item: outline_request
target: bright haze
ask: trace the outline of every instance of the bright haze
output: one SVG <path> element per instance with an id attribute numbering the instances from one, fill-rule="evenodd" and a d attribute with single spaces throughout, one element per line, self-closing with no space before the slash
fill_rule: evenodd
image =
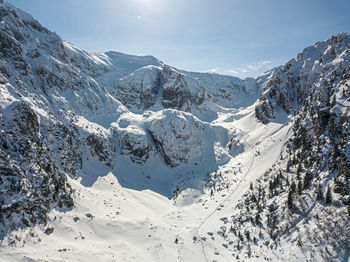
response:
<path id="1" fill-rule="evenodd" d="M 64 39 L 87 51 L 99 52 L 112 50 L 131 54 L 152 55 L 166 63 L 185 70 L 222 73 L 242 77 L 255 77 L 273 67 L 287 62 L 291 57 L 295 57 L 304 47 L 326 39 L 340 32 L 350 32 L 350 20 L 348 15 L 350 8 L 350 2 L 346 0 L 330 1 L 326 0 L 292 1 L 270 0 L 143 0 L 62 0 L 58 1 L 36 0 L 8 0 L 14 5 L 30 13 L 44 25 L 57 33 Z"/>

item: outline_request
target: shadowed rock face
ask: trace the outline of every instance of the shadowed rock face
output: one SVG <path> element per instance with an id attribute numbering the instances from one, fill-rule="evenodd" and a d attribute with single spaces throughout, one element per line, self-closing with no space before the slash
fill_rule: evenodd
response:
<path id="1" fill-rule="evenodd" d="M 72 207 L 72 191 L 67 182 L 67 176 L 75 178 L 79 175 L 84 176 L 84 165 L 90 160 L 108 170 L 118 170 L 116 159 L 129 160 L 140 169 L 153 161 L 169 170 L 198 164 L 216 168 L 213 127 L 209 122 L 219 115 L 210 110 L 220 110 L 220 106 L 234 108 L 251 105 L 256 102 L 257 92 L 262 89 L 261 99 L 257 103 L 255 110 L 256 117 L 265 124 L 271 121 L 280 110 L 290 113 L 310 103 L 314 104 L 308 119 L 312 126 L 301 124 L 302 129 L 315 130 L 311 135 L 320 136 L 337 129 L 336 138 L 340 140 L 347 129 L 335 128 L 347 120 L 346 115 L 335 117 L 340 95 L 344 101 L 349 98 L 349 35 L 342 34 L 303 51 L 298 57 L 282 67 L 274 69 L 255 80 L 249 79 L 243 80 L 228 76 L 180 71 L 164 65 L 155 58 L 131 56 L 118 53 L 91 54 L 80 50 L 62 40 L 55 34 L 46 29 L 28 15 L 23 14 L 9 4 L 0 4 L 0 36 L 0 224 L 8 226 L 28 226 L 45 221 L 51 208 Z M 337 168 L 343 172 L 337 189 L 340 193 L 349 189 L 340 185 L 348 179 L 349 167 L 343 158 Z M 229 141 L 227 147 L 232 156 L 245 150 L 237 138 Z M 126 115 L 126 120 L 134 121 L 134 126 L 120 123 L 121 115 Z M 332 91 L 343 88 L 332 106 Z M 119 121 L 119 127 L 114 126 Z"/>
<path id="2" fill-rule="evenodd" d="M 164 108 L 168 108 L 180 110 L 190 111 L 192 104 L 201 105 L 205 99 L 205 90 L 199 81 L 191 77 L 179 72 L 170 66 L 165 65 L 162 67 L 152 66 L 144 67 L 125 77 L 117 81 L 115 88 L 112 93 L 114 96 L 130 109 L 135 109 L 144 110 L 150 108 L 158 103 Z M 159 96 L 159 102 L 157 100 Z"/>
<path id="3" fill-rule="evenodd" d="M 106 164 L 108 167 L 113 168 L 114 162 L 113 164 L 115 153 L 115 147 L 114 142 L 110 137 L 106 138 L 93 134 L 87 137 L 86 142 L 86 143 L 89 148 L 91 155 L 94 156 L 102 162 Z"/>
<path id="4" fill-rule="evenodd" d="M 212 150 L 209 145 L 211 143 L 210 140 L 214 137 L 214 133 L 209 126 L 191 115 L 173 110 L 165 110 L 158 117 L 146 124 L 148 132 L 158 152 L 162 157 L 165 163 L 171 167 L 175 167 L 180 165 L 189 163 L 193 157 L 199 157 Z"/>
<path id="5" fill-rule="evenodd" d="M 121 155 L 128 156 L 132 162 L 140 164 L 147 164 L 149 159 L 157 157 L 157 161 L 161 160 L 168 166 L 173 168 L 182 165 L 192 163 L 207 154 L 213 153 L 213 147 L 212 145 L 215 135 L 209 124 L 201 121 L 197 118 L 190 114 L 172 109 L 167 109 L 155 113 L 148 119 L 144 123 L 144 128 L 138 127 L 131 123 L 124 123 L 123 118 L 119 123 L 120 128 L 117 129 L 115 135 L 117 139 Z"/>
<path id="6" fill-rule="evenodd" d="M 0 126 L 0 156 L 0 223 L 5 223 L 9 221 L 16 221 L 12 226 L 20 226 L 22 222 L 27 226 L 39 222 L 45 222 L 47 213 L 52 207 L 71 207 L 73 203 L 71 196 L 71 189 L 67 182 L 66 178 L 61 172 L 55 163 L 51 159 L 50 153 L 44 144 L 40 132 L 40 127 L 36 113 L 31 108 L 26 102 L 15 102 L 0 114 L 1 119 Z"/>
<path id="7" fill-rule="evenodd" d="M 135 162 L 133 163 L 143 164 L 149 159 L 150 155 L 154 154 L 154 149 L 152 145 L 144 134 L 126 133 L 119 133 L 120 141 L 119 145 L 121 149 L 121 154 L 124 155 L 130 156 L 131 161 Z"/>
<path id="8" fill-rule="evenodd" d="M 163 89 L 162 98 L 162 105 L 166 108 L 183 109 L 188 110 L 192 103 L 192 99 L 190 90 L 186 81 L 184 75 L 177 72 L 169 67 L 165 66 L 162 73 L 162 85 Z"/>
<path id="9" fill-rule="evenodd" d="M 160 76 L 161 78 L 161 68 L 154 66 L 151 66 L 142 68 L 127 76 L 117 81 L 115 88 L 112 93 L 112 94 L 126 106 L 131 109 L 133 108 L 140 109 L 147 109 L 156 104 L 157 96 L 161 89 Z"/>
<path id="10" fill-rule="evenodd" d="M 114 156 L 114 142 L 111 135 L 104 129 L 89 129 L 90 122 L 82 121 L 81 126 L 77 125 L 76 112 L 85 111 L 90 117 L 101 110 L 101 105 L 113 106 L 120 104 L 104 93 L 103 87 L 84 72 L 90 70 L 92 76 L 108 71 L 104 63 L 99 67 L 97 62 L 82 53 L 78 53 L 74 58 L 68 56 L 64 42 L 56 35 L 43 27 L 29 15 L 18 10 L 9 4 L 0 4 L 0 149 L 0 224 L 6 228 L 13 228 L 41 223 L 47 221 L 47 213 L 53 208 L 69 208 L 73 206 L 72 191 L 67 181 L 67 176 L 76 177 L 86 155 L 92 156 L 108 166 L 112 166 L 112 160 Z"/>

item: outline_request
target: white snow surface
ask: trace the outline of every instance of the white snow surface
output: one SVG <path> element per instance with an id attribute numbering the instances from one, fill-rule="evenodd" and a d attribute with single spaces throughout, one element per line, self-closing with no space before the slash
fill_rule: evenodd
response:
<path id="1" fill-rule="evenodd" d="M 292 133 L 293 117 L 282 111 L 277 112 L 274 119 L 266 125 L 259 122 L 254 115 L 258 97 L 274 71 L 261 76 L 258 80 L 237 78 L 206 73 L 185 72 L 168 66 L 152 56 L 134 56 L 113 52 L 93 54 L 83 51 L 71 44 L 63 41 L 54 33 L 42 32 L 26 27 L 24 34 L 28 35 L 28 40 L 23 43 L 24 56 L 33 71 L 38 69 L 45 77 L 22 77 L 11 65 L 9 69 L 13 74 L 6 83 L 0 82 L 0 112 L 4 111 L 16 101 L 24 100 L 33 108 L 41 123 L 48 121 L 59 121 L 72 124 L 84 138 L 92 134 L 106 142 L 105 148 L 109 149 L 108 159 L 100 160 L 86 144 L 82 145 L 82 167 L 75 178 L 68 177 L 69 183 L 75 191 L 73 197 L 75 205 L 71 210 L 51 210 L 48 225 L 55 229 L 51 234 L 45 234 L 43 224 L 29 229 L 19 229 L 8 234 L 0 244 L 0 261 L 51 262 L 60 261 L 232 261 L 236 258 L 223 244 L 223 240 L 215 236 L 220 218 L 231 217 L 238 202 L 254 181 L 279 160 L 285 149 L 285 145 Z M 318 50 L 324 51 L 324 41 L 303 52 L 291 65 L 311 79 L 319 70 L 316 63 Z M 165 108 L 161 100 L 163 91 L 172 88 L 185 93 L 186 103 L 180 108 Z M 267 251 L 266 256 L 279 261 L 303 261 L 304 257 L 300 250 L 288 242 L 290 249 L 283 251 Z M 226 185 L 212 195 L 207 185 L 209 177 L 219 174 Z M 17 236 L 26 241 L 15 246 L 7 245 L 6 240 Z M 34 18 L 19 10 L 18 14 L 23 21 L 35 23 Z M 58 77 L 47 83 L 42 83 L 53 71 Z M 161 81 L 161 87 L 155 84 L 160 73 L 168 77 Z M 152 105 L 146 108 L 141 107 L 145 100 L 140 94 L 144 95 Z M 348 110 L 348 105 L 339 104 L 339 111 Z M 41 56 L 30 58 L 30 54 L 39 50 Z M 49 86 L 45 91 L 38 91 L 35 87 Z M 25 88 L 20 89 L 23 78 L 27 80 Z M 263 257 L 256 257 L 249 260 L 263 261 Z M 12 5 L 5 3 L 7 9 L 15 9 Z M 302 64 L 303 55 L 307 58 Z"/>
<path id="2" fill-rule="evenodd" d="M 215 241 L 211 240 L 207 233 L 217 229 L 217 220 L 222 217 L 229 217 L 232 213 L 232 209 L 249 186 L 250 182 L 255 180 L 279 158 L 284 145 L 290 134 L 290 126 L 276 123 L 266 126 L 257 122 L 252 113 L 254 107 L 250 107 L 235 113 L 222 115 L 215 123 L 234 133 L 248 150 L 234 157 L 229 157 L 229 161 L 217 168 L 231 186 L 212 196 L 207 192 L 199 189 L 189 188 L 181 192 L 176 198 L 171 200 L 156 192 L 148 189 L 140 190 L 131 189 L 121 186 L 116 175 L 107 170 L 103 166 L 99 167 L 92 163 L 90 173 L 94 173 L 97 178 L 91 186 L 84 186 L 76 180 L 69 180 L 75 191 L 74 198 L 75 206 L 72 210 L 64 213 L 53 210 L 50 215 L 51 219 L 50 223 L 55 229 L 51 235 L 46 235 L 38 228 L 32 229 L 38 236 L 33 238 L 29 236 L 29 230 L 12 232 L 27 240 L 25 246 L 9 247 L 3 246 L 0 250 L 0 261 L 166 261 L 230 261 L 232 256 L 220 243 L 219 238 Z M 208 238 L 204 242 L 192 240 L 194 236 Z M 153 168 L 154 173 L 164 172 L 164 167 Z M 205 168 L 196 171 L 207 172 Z M 160 120 L 159 116 L 155 116 L 155 121 Z M 227 121 L 235 117 L 237 121 Z M 177 238 L 179 243 L 174 243 Z M 260 155 L 255 154 L 259 150 Z M 219 256 L 215 254 L 218 250 Z M 160 183 L 156 184 L 161 187 Z"/>

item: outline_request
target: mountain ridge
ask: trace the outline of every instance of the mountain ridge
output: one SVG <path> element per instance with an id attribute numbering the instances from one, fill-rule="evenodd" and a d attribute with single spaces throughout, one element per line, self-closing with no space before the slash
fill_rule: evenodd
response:
<path id="1" fill-rule="evenodd" d="M 148 196 L 155 201 L 155 195 L 147 195 L 146 188 L 169 199 L 158 202 L 188 218 L 195 216 L 191 209 L 207 218 L 198 224 L 193 220 L 179 220 L 175 223 L 189 223 L 188 230 L 183 229 L 188 247 L 183 245 L 184 258 L 199 258 L 189 251 L 193 248 L 207 258 L 206 247 L 213 257 L 219 256 L 223 261 L 234 254 L 247 259 L 254 255 L 277 259 L 269 250 L 274 249 L 283 254 L 283 247 L 298 249 L 292 243 L 301 241 L 307 259 L 341 259 L 346 256 L 349 219 L 346 215 L 349 207 L 349 164 L 350 146 L 349 137 L 350 35 L 345 32 L 307 48 L 285 65 L 270 70 L 255 79 L 249 78 L 244 79 L 208 73 L 186 72 L 167 65 L 152 56 L 134 56 L 116 52 L 88 53 L 63 40 L 43 26 L 31 16 L 7 3 L 0 5 L 0 158 L 0 240 L 10 246 L 20 242 L 17 231 L 42 227 L 35 234 L 48 241 L 51 234 L 55 235 L 54 228 L 79 226 L 65 220 L 80 210 L 83 202 L 93 210 L 79 195 L 89 197 L 97 189 L 96 201 L 106 202 L 98 188 L 119 191 L 108 196 L 120 202 L 124 194 L 130 197 L 128 204 L 137 206 L 132 199 Z M 337 229 L 326 224 L 330 212 L 342 214 L 339 218 L 331 218 L 346 230 L 334 236 L 322 236 L 322 230 L 333 231 Z M 320 225 L 311 238 L 309 234 L 294 236 L 290 232 L 304 232 L 297 221 L 311 221 L 311 226 Z M 152 217 L 170 235 L 179 240 L 176 226 L 166 224 Z M 331 188 L 333 205 L 321 198 L 326 188 Z M 172 223 L 176 216 L 169 213 L 163 219 Z M 204 233 L 205 226 L 218 233 L 214 235 Z M 85 213 L 89 223 L 94 220 L 92 213 Z M 64 217 L 61 225 L 51 216 Z M 227 217 L 218 219 L 220 212 L 226 212 Z M 315 208 L 319 208 L 321 216 L 317 220 Z M 231 205 L 229 211 L 222 206 L 226 202 Z M 323 239 L 325 244 L 315 243 L 317 238 Z M 343 241 L 336 247 L 338 237 Z M 248 190 L 249 181 L 255 184 Z M 208 214 L 208 206 L 215 210 Z M 252 216 L 252 212 L 259 214 L 258 218 Z M 107 218 L 98 218 L 102 224 Z M 263 196 L 262 190 L 270 193 Z M 158 237 L 167 243 L 168 239 Z M 174 247 L 168 247 L 172 254 Z M 168 201 L 173 201 L 170 208 Z"/>

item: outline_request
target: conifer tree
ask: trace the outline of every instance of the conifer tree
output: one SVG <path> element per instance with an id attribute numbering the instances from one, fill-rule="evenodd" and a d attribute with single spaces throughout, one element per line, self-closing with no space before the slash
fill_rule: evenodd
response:
<path id="1" fill-rule="evenodd" d="M 312 176 L 311 172 L 307 171 L 309 172 L 306 172 L 304 179 L 304 184 L 303 188 L 306 189 L 310 186 L 312 178 Z"/>
<path id="2" fill-rule="evenodd" d="M 328 204 L 332 203 L 332 195 L 330 187 L 328 186 L 326 194 L 326 204 Z"/>
<path id="3" fill-rule="evenodd" d="M 303 186 L 302 187 L 302 182 L 300 179 L 298 182 L 298 189 L 297 187 L 298 191 L 298 194 L 301 195 Z"/>
<path id="4" fill-rule="evenodd" d="M 300 162 L 299 165 L 298 164 L 296 172 L 297 177 L 298 181 L 300 178 L 300 173 L 302 168 Z"/>
<path id="5" fill-rule="evenodd" d="M 296 192 L 296 186 L 295 181 L 292 181 L 291 185 L 290 190 L 292 193 Z"/>
<path id="6" fill-rule="evenodd" d="M 324 197 L 323 190 L 321 184 L 319 184 L 316 192 L 316 198 L 319 202 L 323 202 L 324 201 Z"/>
<path id="7" fill-rule="evenodd" d="M 293 208 L 293 194 L 291 190 L 290 190 L 288 194 L 288 198 L 287 202 L 288 204 L 288 208 L 291 209 Z"/>
<path id="8" fill-rule="evenodd" d="M 250 244 L 248 244 L 248 252 L 247 253 L 249 258 L 250 258 L 252 254 Z"/>
<path id="9" fill-rule="evenodd" d="M 240 230 L 238 233 L 238 236 L 241 242 L 242 241 L 243 243 L 243 235 L 242 237 Z"/>

